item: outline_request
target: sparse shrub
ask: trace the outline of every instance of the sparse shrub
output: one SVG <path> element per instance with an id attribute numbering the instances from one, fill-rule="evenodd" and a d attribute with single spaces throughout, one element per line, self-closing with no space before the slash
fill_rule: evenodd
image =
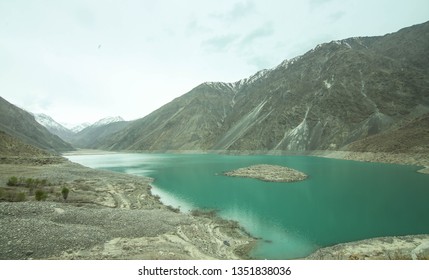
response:
<path id="1" fill-rule="evenodd" d="M 16 196 L 15 201 L 17 202 L 21 202 L 26 200 L 26 194 L 23 192 L 19 192 Z"/>
<path id="2" fill-rule="evenodd" d="M 11 176 L 13 177 L 10 177 L 7 183 L 8 186 L 23 186 L 29 188 L 41 186 L 45 186 L 49 185 L 47 179 L 41 179 L 35 178 L 37 179 L 30 178 L 26 178 L 22 177 L 18 178 L 15 176 Z"/>
<path id="3" fill-rule="evenodd" d="M 69 193 L 69 189 L 67 187 L 63 187 L 61 193 L 65 201 L 66 199 L 67 201 L 67 198 Z"/>
<path id="4" fill-rule="evenodd" d="M 18 184 L 18 178 L 15 176 L 11 176 L 13 177 L 10 177 L 7 183 L 8 186 L 17 186 Z"/>
<path id="5" fill-rule="evenodd" d="M 43 190 L 39 189 L 37 191 L 36 189 L 35 196 L 36 200 L 39 201 L 45 201 L 47 197 L 46 191 L 45 193 Z"/>
<path id="6" fill-rule="evenodd" d="M 32 178 L 27 178 L 25 182 L 26 187 L 27 187 L 31 188 L 35 186 L 35 180 Z"/>

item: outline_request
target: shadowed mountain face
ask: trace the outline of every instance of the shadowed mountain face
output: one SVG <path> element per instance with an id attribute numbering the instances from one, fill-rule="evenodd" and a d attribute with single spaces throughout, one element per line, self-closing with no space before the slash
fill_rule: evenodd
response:
<path id="1" fill-rule="evenodd" d="M 133 122 L 125 128 L 100 142 L 99 148 L 118 150 L 279 150 L 338 149 L 353 142 L 387 130 L 407 120 L 412 119 L 429 112 L 429 22 L 403 29 L 395 33 L 379 37 L 352 38 L 319 45 L 301 56 L 285 61 L 274 69 L 260 71 L 253 76 L 234 83 L 204 83 L 145 117 Z"/>
<path id="2" fill-rule="evenodd" d="M 69 144 L 65 142 L 57 136 L 51 133 L 43 126 L 36 121 L 33 115 L 19 108 L 0 97 L 0 130 L 18 139 L 27 144 L 52 152 L 60 152 L 73 150 L 73 147 Z"/>

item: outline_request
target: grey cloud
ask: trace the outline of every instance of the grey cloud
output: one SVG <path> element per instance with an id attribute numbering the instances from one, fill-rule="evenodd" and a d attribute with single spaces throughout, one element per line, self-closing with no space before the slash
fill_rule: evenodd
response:
<path id="1" fill-rule="evenodd" d="M 247 1 L 243 2 L 239 2 L 235 3 L 233 7 L 231 9 L 224 13 L 217 13 L 211 14 L 211 16 L 217 19 L 232 21 L 234 21 L 245 17 L 254 11 L 255 7 L 252 1 Z"/>
<path id="2" fill-rule="evenodd" d="M 212 29 L 203 25 L 196 19 L 192 19 L 187 25 L 185 31 L 187 36 L 192 35 L 199 34 L 203 33 L 203 34 L 212 32 Z"/>
<path id="3" fill-rule="evenodd" d="M 257 69 L 260 70 L 266 68 L 266 66 L 271 64 L 272 61 L 271 60 L 264 57 L 259 56 L 255 56 L 247 59 L 247 63 L 250 65 L 254 66 L 256 70 Z"/>
<path id="4" fill-rule="evenodd" d="M 322 5 L 326 3 L 333 1 L 331 0 L 310 0 L 310 4 L 317 5 Z"/>
<path id="5" fill-rule="evenodd" d="M 93 27 L 95 23 L 96 19 L 95 20 L 95 15 L 88 9 L 81 8 L 77 8 L 75 11 L 74 15 L 78 23 L 85 27 Z"/>
<path id="6" fill-rule="evenodd" d="M 266 37 L 270 37 L 274 33 L 274 29 L 271 23 L 268 23 L 253 30 L 248 33 L 243 35 L 233 34 L 228 34 L 216 36 L 206 40 L 202 42 L 202 46 L 207 50 L 212 51 L 225 51 L 230 49 L 234 46 L 238 48 L 240 52 L 247 49 L 251 49 L 252 45 L 255 41 Z"/>
<path id="7" fill-rule="evenodd" d="M 245 47 L 246 46 L 253 43 L 256 40 L 264 37 L 268 37 L 272 35 L 274 33 L 274 29 L 272 25 L 273 24 L 267 23 L 259 28 L 254 30 L 245 36 L 243 38 L 240 43 L 240 45 Z"/>
<path id="8" fill-rule="evenodd" d="M 239 2 L 235 4 L 231 11 L 227 14 L 228 18 L 233 19 L 235 19 L 246 16 L 254 10 L 254 6 L 253 2 L 249 1 L 245 1 L 247 2 Z"/>
<path id="9" fill-rule="evenodd" d="M 344 17 L 346 13 L 344 12 L 346 11 L 340 11 L 336 12 L 330 15 L 329 18 L 332 21 L 330 22 L 335 22 L 339 20 Z"/>
<path id="10" fill-rule="evenodd" d="M 237 40 L 237 36 L 233 34 L 226 34 L 228 35 L 223 35 L 210 38 L 211 39 L 206 40 L 202 43 L 204 47 L 208 50 L 213 51 L 224 51 L 230 48 L 233 43 Z"/>
<path id="11" fill-rule="evenodd" d="M 255 29 L 249 33 L 242 36 L 235 34 L 228 34 L 224 35 L 216 36 L 204 41 L 202 44 L 207 50 L 214 51 L 225 51 L 230 49 L 234 45 L 238 47 L 240 51 L 251 48 L 253 43 L 257 40 L 262 38 L 271 36 L 274 32 L 273 26 L 269 23 L 268 23 L 256 29 Z"/>

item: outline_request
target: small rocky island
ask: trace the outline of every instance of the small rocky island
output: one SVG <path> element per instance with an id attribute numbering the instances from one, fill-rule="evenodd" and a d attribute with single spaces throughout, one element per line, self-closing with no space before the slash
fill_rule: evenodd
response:
<path id="1" fill-rule="evenodd" d="M 287 167 L 275 165 L 261 164 L 257 165 L 253 165 L 248 167 L 241 168 L 231 171 L 225 172 L 224 175 L 229 176 L 242 177 L 253 178 L 265 181 L 272 182 L 292 182 L 305 180 L 308 176 L 304 173 Z"/>

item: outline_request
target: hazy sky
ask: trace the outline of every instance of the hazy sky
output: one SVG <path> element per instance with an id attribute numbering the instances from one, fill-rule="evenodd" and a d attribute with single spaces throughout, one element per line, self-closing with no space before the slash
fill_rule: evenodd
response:
<path id="1" fill-rule="evenodd" d="M 311 0 L 296 1 L 280 0 L 211 0 L 150 0 L 0 0 L 0 95 L 12 103 L 30 111 L 46 113 L 61 123 L 93 122 L 103 117 L 119 115 L 128 120 L 142 117 L 205 81 L 218 81 L 233 82 L 251 75 L 264 68 L 272 68 L 283 61 L 305 53 L 319 43 L 356 36 L 383 35 L 411 25 L 429 20 L 429 0 Z"/>

